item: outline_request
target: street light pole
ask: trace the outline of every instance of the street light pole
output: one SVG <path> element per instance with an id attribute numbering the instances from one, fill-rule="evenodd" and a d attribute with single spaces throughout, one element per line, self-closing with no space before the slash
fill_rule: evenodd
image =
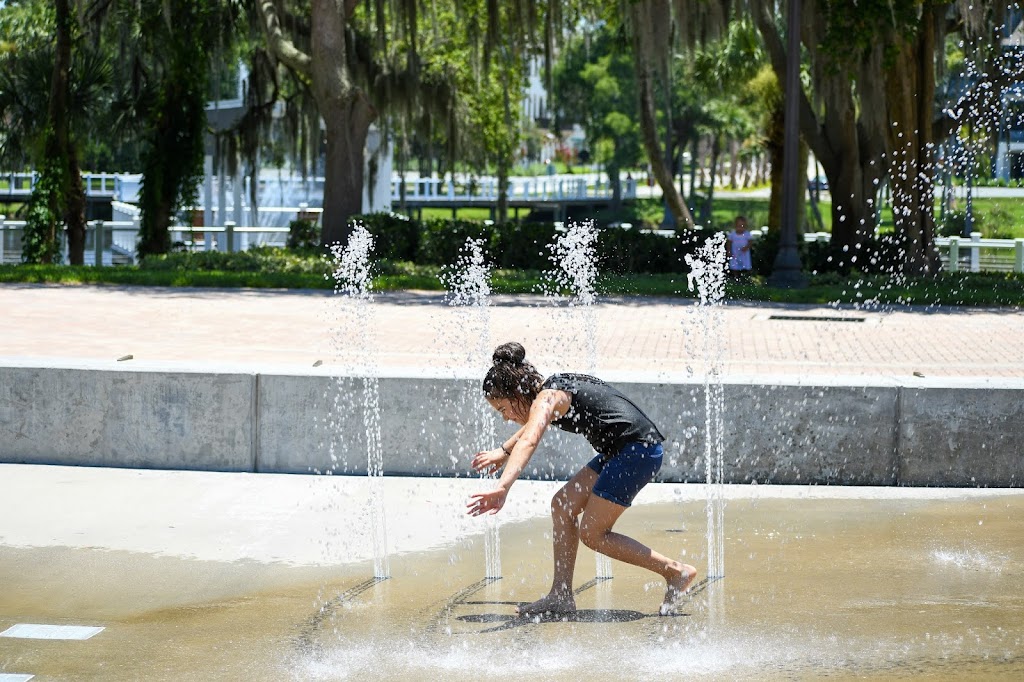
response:
<path id="1" fill-rule="evenodd" d="M 802 288 L 807 285 L 797 248 L 797 193 L 804 190 L 798 179 L 799 131 L 800 55 L 800 21 L 801 7 L 800 0 L 789 0 L 787 23 L 788 34 L 784 112 L 783 179 L 780 242 L 772 273 L 768 280 L 770 286 L 782 288 Z"/>

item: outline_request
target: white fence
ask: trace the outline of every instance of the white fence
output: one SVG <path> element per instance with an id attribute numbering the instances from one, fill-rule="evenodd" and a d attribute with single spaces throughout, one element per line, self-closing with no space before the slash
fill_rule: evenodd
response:
<path id="1" fill-rule="evenodd" d="M 174 226 L 169 229 L 172 244 L 179 244 L 191 251 L 233 251 L 246 250 L 260 244 L 284 247 L 289 231 L 288 227 L 257 227 L 237 226 L 229 220 L 226 225 L 194 229 L 182 226 Z M 105 266 L 135 264 L 137 260 L 136 252 L 139 232 L 139 219 L 128 221 L 91 221 L 87 223 L 84 261 L 86 265 L 101 264 Z M 16 264 L 22 261 L 22 237 L 25 226 L 25 221 L 9 221 L 0 216 L 0 264 Z M 61 250 L 63 262 L 68 262 L 68 246 L 66 235 L 62 234 Z"/>
<path id="2" fill-rule="evenodd" d="M 498 183 L 495 177 L 458 174 L 448 179 L 432 178 L 409 174 L 405 177 L 393 173 L 391 180 L 392 203 L 401 200 L 404 187 L 405 200 L 423 202 L 494 203 L 498 197 Z M 610 199 L 613 193 L 606 175 L 594 173 L 509 178 L 508 198 L 512 200 L 551 201 L 567 200 Z M 260 175 L 257 191 L 262 203 L 285 205 L 295 202 L 312 203 L 323 195 L 324 178 L 311 176 L 304 178 L 296 174 Z M 108 198 L 124 202 L 137 202 L 142 175 L 126 173 L 82 173 L 85 192 L 88 197 Z M 36 172 L 0 173 L 0 195 L 17 200 L 28 198 L 38 177 Z M 631 199 L 637 196 L 637 180 L 627 175 L 621 182 L 622 199 Z M 251 178 L 245 176 L 237 189 L 230 180 L 233 192 L 246 202 L 251 192 Z M 227 191 L 215 181 L 211 194 L 218 197 Z"/>
<path id="3" fill-rule="evenodd" d="M 935 245 L 945 249 L 946 258 L 944 262 L 948 271 L 956 272 L 963 269 L 972 272 L 978 272 L 984 270 L 1024 272 L 1024 239 L 982 239 L 981 234 L 973 231 L 967 240 L 958 237 L 938 238 Z"/>
<path id="4" fill-rule="evenodd" d="M 938 237 L 935 241 L 944 269 L 949 272 L 967 271 L 972 272 L 990 271 L 1013 272 L 1024 272 L 1024 238 L 1010 239 L 983 239 L 980 232 L 972 232 L 969 239 L 958 237 Z M 831 238 L 830 233 L 808 233 L 803 236 L 807 242 L 823 241 L 828 242 Z M 754 229 L 753 234 L 760 237 L 760 231 Z"/>

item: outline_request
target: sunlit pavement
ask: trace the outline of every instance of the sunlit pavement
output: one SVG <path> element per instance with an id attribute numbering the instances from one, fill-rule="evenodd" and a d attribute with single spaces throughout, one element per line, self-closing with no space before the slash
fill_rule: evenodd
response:
<path id="1" fill-rule="evenodd" d="M 664 586 L 650 574 L 616 563 L 613 580 L 594 582 L 595 556 L 581 548 L 576 581 L 578 614 L 568 619 L 517 619 L 513 608 L 546 592 L 551 570 L 548 501 L 558 483 L 518 482 L 500 516 L 501 580 L 484 580 L 484 521 L 463 515 L 466 496 L 488 484 L 477 480 L 385 478 L 390 579 L 375 579 L 369 488 L 361 478 L 181 472 L 0 465 L 0 680 L 113 680 L 574 679 L 600 671 L 600 679 L 753 679 L 836 678 L 1021 679 L 1024 674 L 1024 496 L 1019 490 L 991 490 L 729 486 L 725 492 L 725 577 L 700 586 L 671 618 L 656 616 Z M 8 315 L 0 355 L 40 364 L 126 358 L 183 366 L 307 366 L 335 361 L 334 297 L 326 293 L 0 285 L 0 301 Z M 861 310 L 824 307 L 729 304 L 723 311 L 724 376 L 877 377 L 1024 377 L 1023 322 L 1019 310 Z M 596 305 L 599 371 L 700 375 L 702 331 L 688 301 L 631 299 Z M 390 371 L 471 367 L 476 339 L 466 339 L 440 296 L 411 293 L 380 296 L 373 315 L 380 365 Z M 660 484 L 647 487 L 616 528 L 707 573 L 705 486 Z M 490 313 L 492 340 L 521 339 L 544 372 L 583 366 L 578 332 L 568 327 L 565 310 L 552 310 L 536 297 L 498 297 Z M 771 317 L 859 317 L 861 321 L 775 319 Z"/>
<path id="2" fill-rule="evenodd" d="M 39 358 L 42 364 L 62 358 L 116 361 L 129 355 L 136 360 L 223 366 L 330 365 L 338 360 L 338 340 L 348 333 L 338 322 L 339 300 L 329 292 L 0 285 L 0 307 L 6 314 L 0 357 Z M 845 307 L 728 302 L 722 309 L 720 332 L 723 376 L 880 377 L 911 380 L 915 377 L 1024 377 L 1024 355 L 1015 351 L 1024 339 L 1024 315 L 1016 309 Z M 704 367 L 703 328 L 690 299 L 625 298 L 601 300 L 594 307 L 597 372 L 636 371 L 674 376 L 700 374 Z M 438 293 L 404 292 L 377 295 L 369 322 L 377 367 L 390 372 L 477 367 L 488 359 L 472 356 L 480 340 Z M 488 314 L 491 341 L 521 340 L 542 373 L 588 367 L 579 309 L 554 308 L 540 296 L 496 296 Z M 117 366 L 130 369 L 131 359 Z"/>

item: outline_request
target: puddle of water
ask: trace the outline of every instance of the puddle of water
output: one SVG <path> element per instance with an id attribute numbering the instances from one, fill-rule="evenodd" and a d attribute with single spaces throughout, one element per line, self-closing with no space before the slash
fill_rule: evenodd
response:
<path id="1" fill-rule="evenodd" d="M 0 670 L 35 673 L 40 679 L 175 680 L 192 678 L 265 680 L 430 679 L 458 680 L 507 679 L 577 680 L 582 674 L 622 680 L 662 676 L 707 679 L 799 679 L 803 678 L 932 679 L 1024 679 L 1024 494 L 983 499 L 730 499 L 725 541 L 728 573 L 721 582 L 725 602 L 720 618 L 710 619 L 705 594 L 697 592 L 674 618 L 656 617 L 664 586 L 643 571 L 617 563 L 614 580 L 592 581 L 594 558 L 586 548 L 580 550 L 576 618 L 531 620 L 514 618 L 515 605 L 543 595 L 550 581 L 549 521 L 533 520 L 503 527 L 503 580 L 482 580 L 483 536 L 464 538 L 444 549 L 395 555 L 391 580 L 372 580 L 372 562 L 334 569 L 306 569 L 270 564 L 190 561 L 84 549 L 0 549 L 0 629 L 27 622 L 92 623 L 106 627 L 102 635 L 83 642 L 0 639 Z M 674 504 L 638 505 L 621 519 L 621 531 L 699 564 L 705 550 L 703 501 L 692 500 Z"/>

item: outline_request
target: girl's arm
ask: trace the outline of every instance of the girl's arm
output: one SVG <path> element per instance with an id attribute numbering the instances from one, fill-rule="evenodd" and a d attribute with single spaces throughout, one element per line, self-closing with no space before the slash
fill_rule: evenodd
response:
<path id="1" fill-rule="evenodd" d="M 488 492 L 472 494 L 468 509 L 470 514 L 476 516 L 486 512 L 496 513 L 503 505 L 509 489 L 525 469 L 533 455 L 545 431 L 552 421 L 567 413 L 571 404 L 571 395 L 564 391 L 547 389 L 540 392 L 532 404 L 527 422 L 517 434 L 518 438 L 494 490 Z"/>
<path id="2" fill-rule="evenodd" d="M 552 421 L 567 412 L 571 399 L 570 395 L 564 391 L 548 389 L 540 392 L 532 404 L 528 420 L 521 430 L 497 485 L 508 491 L 526 467 L 533 455 L 544 433 Z"/>
<path id="3" fill-rule="evenodd" d="M 485 473 L 491 473 L 504 466 L 508 460 L 515 445 L 521 437 L 526 427 L 525 425 L 518 429 L 516 433 L 509 439 L 502 442 L 501 446 L 497 449 L 487 451 L 483 451 L 476 453 L 471 463 L 472 468 L 477 471 Z"/>
<path id="4" fill-rule="evenodd" d="M 522 436 L 528 425 L 524 425 L 517 430 L 517 432 L 510 438 L 502 443 L 501 448 L 506 454 L 507 456 L 511 455 L 512 451 Z"/>

